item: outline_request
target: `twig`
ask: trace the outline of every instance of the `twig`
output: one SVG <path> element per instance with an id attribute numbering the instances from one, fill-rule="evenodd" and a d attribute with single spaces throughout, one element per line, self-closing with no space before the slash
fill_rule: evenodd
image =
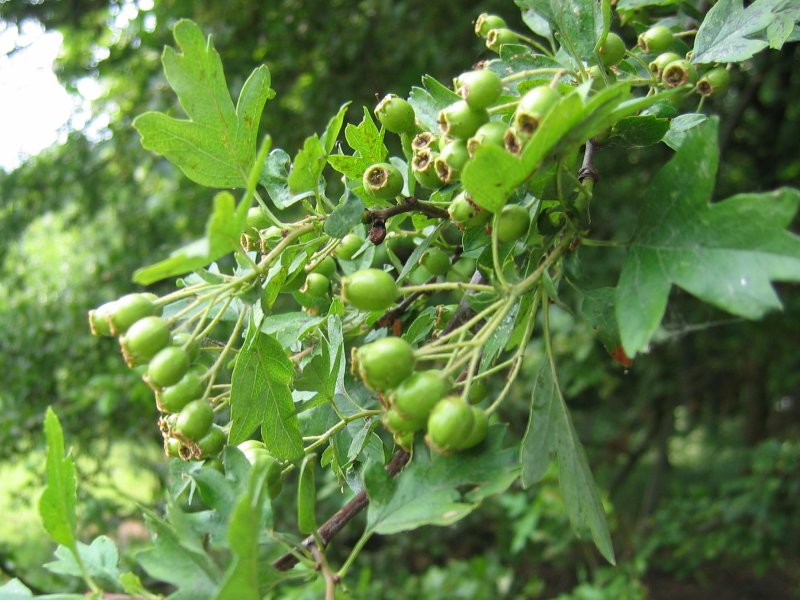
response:
<path id="1" fill-rule="evenodd" d="M 469 304 L 468 297 L 471 292 L 467 291 L 462 298 L 453 317 L 441 333 L 440 337 L 448 334 L 464 323 L 476 314 Z M 488 283 L 485 277 L 477 269 L 473 274 L 469 284 L 480 285 Z"/>
<path id="2" fill-rule="evenodd" d="M 578 177 L 581 184 L 587 178 L 596 183 L 599 178 L 599 176 L 593 164 L 593 160 L 594 152 L 596 147 L 594 142 L 590 139 L 585 143 L 584 159 L 581 167 L 578 173 Z"/>
<path id="3" fill-rule="evenodd" d="M 334 514 L 319 528 L 317 533 L 320 540 L 326 545 L 357 515 L 367 506 L 369 501 L 365 490 L 362 490 Z M 316 547 L 314 536 L 308 536 L 291 552 L 284 554 L 273 562 L 273 566 L 280 571 L 287 571 L 299 563 L 295 552 L 302 551 L 309 551 L 313 552 L 312 548 Z M 410 454 L 404 450 L 400 449 L 395 454 L 392 459 L 386 466 L 386 470 L 390 475 L 394 476 L 400 472 L 410 458 Z"/>
<path id="4" fill-rule="evenodd" d="M 421 201 L 414 197 L 406 197 L 400 204 L 382 209 L 370 210 L 365 210 L 364 223 L 375 223 L 379 221 L 385 222 L 390 218 L 399 214 L 410 212 L 420 212 L 434 218 L 449 219 L 449 214 L 446 210 L 437 207 L 427 202 Z"/>

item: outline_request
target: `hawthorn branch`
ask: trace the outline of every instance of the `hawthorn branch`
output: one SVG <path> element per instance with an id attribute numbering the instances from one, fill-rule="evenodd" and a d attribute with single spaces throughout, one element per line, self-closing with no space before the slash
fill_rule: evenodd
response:
<path id="1" fill-rule="evenodd" d="M 369 501 L 365 490 L 362 490 L 334 514 L 318 529 L 317 534 L 320 541 L 326 545 L 357 515 L 367 507 Z M 313 535 L 307 537 L 290 552 L 283 555 L 273 562 L 273 566 L 280 571 L 287 571 L 296 565 L 299 561 L 295 553 L 304 551 L 313 553 L 317 545 Z M 395 454 L 392 459 L 386 466 L 386 471 L 392 476 L 397 475 L 409 460 L 410 454 L 401 448 Z"/>
<path id="2" fill-rule="evenodd" d="M 584 157 L 582 165 L 578 172 L 578 180 L 582 183 L 587 179 L 591 179 L 594 184 L 599 180 L 599 175 L 594 167 L 593 162 L 594 153 L 596 148 L 594 141 L 590 139 L 586 142 L 585 146 Z"/>
<path id="3" fill-rule="evenodd" d="M 381 209 L 369 209 L 365 211 L 363 221 L 369 224 L 381 221 L 385 223 L 391 217 L 408 212 L 419 212 L 433 218 L 449 219 L 449 213 L 445 210 L 411 196 L 403 199 L 401 203 L 394 206 Z"/>

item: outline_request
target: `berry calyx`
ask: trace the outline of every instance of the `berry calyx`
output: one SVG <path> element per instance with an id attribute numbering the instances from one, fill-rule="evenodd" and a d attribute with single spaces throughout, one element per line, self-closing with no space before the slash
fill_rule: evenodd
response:
<path id="1" fill-rule="evenodd" d="M 335 253 L 338 258 L 342 260 L 351 260 L 352 258 L 358 251 L 362 247 L 364 240 L 357 235 L 353 234 L 347 234 L 336 248 Z"/>
<path id="2" fill-rule="evenodd" d="M 187 353 L 183 348 L 173 346 L 169 346 L 159 351 L 153 358 L 148 365 L 146 376 L 147 382 L 156 389 L 171 386 L 177 384 L 184 376 L 187 372 L 189 367 L 189 359 Z"/>
<path id="3" fill-rule="evenodd" d="M 432 152 L 428 149 L 425 149 L 415 152 L 412 162 L 412 171 L 415 178 L 423 187 L 430 189 L 436 189 L 442 186 L 443 182 L 440 178 L 436 166 L 436 160 L 438 155 Z"/>
<path id="4" fill-rule="evenodd" d="M 673 52 L 664 52 L 656 57 L 653 61 L 650 62 L 648 66 L 650 71 L 656 78 L 660 80 L 662 72 L 667 65 L 682 58 L 677 53 Z"/>
<path id="5" fill-rule="evenodd" d="M 438 137 L 430 132 L 426 131 L 420 133 L 415 136 L 411 143 L 412 151 L 416 152 L 433 147 L 438 142 Z"/>
<path id="6" fill-rule="evenodd" d="M 342 295 L 344 300 L 360 310 L 373 311 L 384 310 L 393 304 L 399 292 L 396 282 L 388 272 L 379 269 L 370 268 L 357 271 L 342 279 Z"/>
<path id="7" fill-rule="evenodd" d="M 604 42 L 598 50 L 602 63 L 605 67 L 609 67 L 618 64 L 624 57 L 626 49 L 625 43 L 619 35 L 613 32 L 609 32 Z"/>
<path id="8" fill-rule="evenodd" d="M 370 388 L 378 390 L 386 390 L 394 388 L 412 373 L 414 364 L 414 353 L 409 343 L 399 337 L 389 336 L 361 346 L 356 352 L 356 362 L 359 373 L 363 380 Z"/>
<path id="9" fill-rule="evenodd" d="M 649 29 L 638 36 L 637 42 L 640 49 L 646 53 L 657 53 L 664 52 L 670 49 L 673 45 L 674 37 L 670 29 L 664 26 L 654 26 Z"/>
<path id="10" fill-rule="evenodd" d="M 502 147 L 504 137 L 507 127 L 503 122 L 497 121 L 489 121 L 481 126 L 471 138 L 467 142 L 467 148 L 469 156 L 472 157 L 479 146 L 484 145 L 493 145 Z"/>
<path id="11" fill-rule="evenodd" d="M 440 129 L 443 134 L 456 138 L 466 139 L 473 135 L 478 129 L 478 128 L 489 120 L 489 113 L 484 109 L 472 109 L 465 101 L 461 100 L 456 102 L 441 110 L 438 116 L 438 122 Z"/>
<path id="12" fill-rule="evenodd" d="M 535 132 L 542 120 L 553 107 L 560 99 L 560 95 L 553 89 L 548 86 L 539 86 L 530 90 L 520 98 L 514 117 L 514 127 L 524 135 L 530 136 Z"/>
<path id="13" fill-rule="evenodd" d="M 394 94 L 388 94 L 379 102 L 374 111 L 376 116 L 379 121 L 388 131 L 398 134 L 409 132 L 415 130 L 415 115 L 413 107 L 404 99 Z"/>
<path id="14" fill-rule="evenodd" d="M 453 182 L 459 179 L 460 173 L 469 158 L 465 141 L 461 139 L 455 139 L 446 144 L 441 151 L 439 157 L 435 158 L 434 165 L 439 179 L 446 184 Z"/>
<path id="15" fill-rule="evenodd" d="M 202 380 L 197 373 L 190 371 L 185 374 L 176 384 L 164 388 L 158 391 L 157 396 L 157 405 L 162 412 L 171 413 L 180 412 L 189 402 L 198 398 L 202 395 L 204 388 Z"/>
<path id="16" fill-rule="evenodd" d="M 187 404 L 177 416 L 175 427 L 175 432 L 192 441 L 197 441 L 204 437 L 211 428 L 213 420 L 213 411 L 210 405 L 204 400 L 196 400 Z"/>
<path id="17" fill-rule="evenodd" d="M 516 43 L 519 41 L 519 36 L 511 30 L 504 27 L 491 29 L 486 36 L 486 48 L 499 54 L 502 45 Z"/>
<path id="18" fill-rule="evenodd" d="M 493 105 L 498 99 L 502 92 L 502 82 L 499 76 L 494 72 L 488 69 L 465 72 L 458 76 L 455 81 L 455 92 L 472 108 L 478 110 L 487 108 Z"/>
<path id="19" fill-rule="evenodd" d="M 398 168 L 390 163 L 377 163 L 366 169 L 363 176 L 362 183 L 365 190 L 370 196 L 374 198 L 387 200 L 392 199 L 401 193 L 404 185 L 403 177 Z"/>
<path id="20" fill-rule="evenodd" d="M 404 380 L 400 384 L 389 396 L 389 401 L 394 410 L 408 420 L 425 422 L 436 404 L 442 399 L 449 389 L 449 385 L 447 381 L 439 371 L 429 370 L 416 372 Z"/>
<path id="21" fill-rule="evenodd" d="M 152 295 L 139 293 L 128 294 L 115 301 L 108 317 L 110 329 L 113 334 L 118 335 L 125 333 L 131 325 L 142 318 L 153 315 L 159 312 L 153 301 Z"/>
<path id="22" fill-rule="evenodd" d="M 517 204 L 504 206 L 497 218 L 495 226 L 496 226 L 498 239 L 502 242 L 510 242 L 518 239 L 527 233 L 530 223 L 530 217 L 527 209 Z"/>
<path id="23" fill-rule="evenodd" d="M 697 84 L 697 91 L 704 97 L 718 96 L 724 94 L 728 89 L 730 85 L 730 75 L 728 70 L 723 67 L 718 67 L 710 70 L 701 77 Z"/>
<path id="24" fill-rule="evenodd" d="M 674 88 L 688 84 L 694 84 L 697 80 L 697 73 L 695 67 L 688 60 L 682 59 L 670 63 L 663 69 L 661 80 L 664 86 L 668 88 Z"/>
<path id="25" fill-rule="evenodd" d="M 449 271 L 451 264 L 449 256 L 441 249 L 433 247 L 424 252 L 420 259 L 420 264 L 432 275 L 437 276 L 446 274 Z"/>
<path id="26" fill-rule="evenodd" d="M 441 452 L 459 449 L 467 436 L 472 430 L 474 426 L 473 408 L 458 396 L 448 396 L 439 401 L 433 408 L 429 416 L 427 424 L 428 435 L 426 439 L 434 450 Z"/>
<path id="27" fill-rule="evenodd" d="M 170 343 L 170 332 L 168 323 L 162 317 L 148 316 L 136 321 L 120 339 L 120 344 L 124 358 L 129 367 L 147 362 Z"/>
<path id="28" fill-rule="evenodd" d="M 473 202 L 466 191 L 462 191 L 452 200 L 448 210 L 450 217 L 455 224 L 462 228 L 468 228 L 480 226 L 486 223 L 490 219 L 490 214 Z"/>
<path id="29" fill-rule="evenodd" d="M 506 24 L 505 20 L 500 16 L 487 13 L 483 13 L 476 19 L 474 31 L 477 36 L 484 38 L 486 38 L 492 29 L 505 28 Z"/>

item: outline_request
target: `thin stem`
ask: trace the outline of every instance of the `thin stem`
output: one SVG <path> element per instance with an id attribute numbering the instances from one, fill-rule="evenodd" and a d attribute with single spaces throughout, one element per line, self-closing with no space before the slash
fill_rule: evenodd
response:
<path id="1" fill-rule="evenodd" d="M 602 240 L 586 238 L 581 238 L 580 242 L 582 246 L 599 247 L 625 247 L 628 245 L 625 243 L 613 240 Z"/>
<path id="2" fill-rule="evenodd" d="M 493 286 L 460 282 L 440 282 L 436 283 L 419 285 L 405 286 L 400 288 L 401 294 L 405 294 L 419 292 L 426 292 L 440 290 L 454 290 L 463 291 L 470 290 L 475 291 L 494 292 L 496 291 Z"/>
<path id="3" fill-rule="evenodd" d="M 673 37 L 677 38 L 688 37 L 696 35 L 698 31 L 697 29 L 691 29 L 693 30 L 689 30 L 677 33 L 673 33 Z"/>
<path id="4" fill-rule="evenodd" d="M 502 288 L 508 288 L 508 283 L 503 272 L 501 263 L 500 262 L 499 249 L 498 226 L 500 215 L 500 210 L 494 216 L 493 221 L 491 239 L 492 258 L 495 275 Z"/>
<path id="5" fill-rule="evenodd" d="M 516 72 L 501 79 L 502 83 L 507 83 L 539 75 L 548 75 L 560 72 L 564 69 L 558 68 L 539 68 L 537 69 L 529 69 Z"/>
<path id="6" fill-rule="evenodd" d="M 525 35 L 521 34 L 517 32 L 514 32 L 519 39 L 529 44 L 547 56 L 553 59 L 553 55 L 550 50 L 549 50 L 540 43 L 534 39 Z"/>
<path id="7" fill-rule="evenodd" d="M 317 440 L 303 450 L 306 455 L 307 454 L 327 442 L 328 439 L 353 421 L 379 415 L 383 413 L 383 411 L 378 409 L 374 409 L 370 410 L 365 410 L 343 418 L 335 425 L 319 436 Z"/>
<path id="8" fill-rule="evenodd" d="M 285 237 L 266 255 L 262 258 L 258 265 L 258 269 L 253 272 L 260 276 L 264 274 L 269 266 L 276 258 L 280 256 L 285 248 L 292 244 L 293 241 L 304 234 L 314 230 L 316 223 L 313 222 L 309 223 L 305 223 L 285 233 Z"/>
<path id="9" fill-rule="evenodd" d="M 360 553 L 364 546 L 370 538 L 372 534 L 365 531 L 360 537 L 345 562 L 339 570 L 337 574 L 340 579 L 344 577 Z"/>
<path id="10" fill-rule="evenodd" d="M 209 383 L 203 396 L 203 400 L 207 400 L 210 394 L 212 386 L 218 372 L 236 340 L 240 331 L 245 318 L 249 311 L 243 309 L 239 314 L 233 330 L 220 354 L 212 365 L 203 377 L 204 380 L 208 379 Z"/>
<path id="11" fill-rule="evenodd" d="M 569 239 L 565 237 L 565 240 L 560 243 L 546 258 L 533 273 L 512 288 L 512 294 L 521 295 L 531 288 L 542 276 L 545 271 L 561 256 L 570 243 Z"/>
<path id="12" fill-rule="evenodd" d="M 455 329 L 431 342 L 428 346 L 437 346 L 457 335 L 468 332 L 469 330 L 491 314 L 503 304 L 504 300 L 499 300 L 494 303 L 475 315 L 470 319 Z"/>
<path id="13" fill-rule="evenodd" d="M 510 109 L 515 109 L 519 102 L 519 100 L 509 102 L 493 106 L 488 109 L 489 114 L 495 114 L 499 113 L 504 112 Z"/>
<path id="14" fill-rule="evenodd" d="M 288 225 L 284 223 L 273 214 L 264 201 L 257 190 L 253 190 L 253 193 L 256 200 L 260 207 L 264 212 L 269 220 L 273 222 L 274 225 L 281 228 L 286 228 Z"/>

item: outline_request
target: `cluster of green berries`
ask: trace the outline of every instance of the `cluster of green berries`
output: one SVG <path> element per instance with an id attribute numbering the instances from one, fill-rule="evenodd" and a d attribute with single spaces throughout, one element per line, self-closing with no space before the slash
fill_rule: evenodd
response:
<path id="1" fill-rule="evenodd" d="M 225 430 L 214 424 L 214 413 L 210 404 L 203 398 L 206 387 L 203 368 L 195 364 L 199 349 L 198 343 L 187 333 L 172 333 L 168 321 L 161 317 L 161 307 L 152 293 L 127 294 L 119 299 L 104 304 L 89 312 L 89 323 L 93 334 L 103 336 L 118 336 L 123 357 L 129 367 L 147 365 L 142 378 L 155 391 L 156 403 L 162 415 L 160 424 L 164 437 L 165 453 L 189 460 L 217 456 L 224 446 L 226 438 Z"/>

